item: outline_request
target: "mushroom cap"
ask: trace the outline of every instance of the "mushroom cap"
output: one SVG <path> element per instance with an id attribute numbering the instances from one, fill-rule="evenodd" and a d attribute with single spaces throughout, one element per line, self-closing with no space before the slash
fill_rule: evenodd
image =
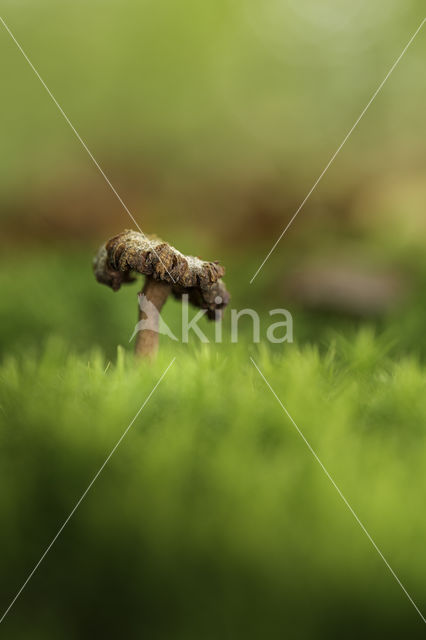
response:
<path id="1" fill-rule="evenodd" d="M 93 267 L 96 279 L 101 283 L 108 285 L 116 292 L 122 284 L 134 281 L 132 274 L 136 272 L 169 284 L 175 297 L 180 298 L 186 293 L 191 304 L 207 310 L 207 314 L 210 319 L 216 319 L 216 311 L 222 309 L 228 304 L 230 296 L 221 278 L 226 270 L 217 262 L 204 261 L 197 257 L 186 256 L 167 243 L 156 237 L 150 237 L 132 230 L 125 230 L 102 245 L 93 260 Z"/>

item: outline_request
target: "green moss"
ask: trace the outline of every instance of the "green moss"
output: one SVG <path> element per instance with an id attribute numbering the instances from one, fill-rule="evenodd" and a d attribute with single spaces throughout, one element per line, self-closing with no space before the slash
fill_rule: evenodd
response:
<path id="1" fill-rule="evenodd" d="M 159 361 L 152 367 L 137 363 L 122 349 L 111 365 L 99 350 L 77 355 L 60 339 L 50 339 L 38 356 L 8 357 L 1 367 L 1 480 L 2 526 L 0 537 L 4 555 L 0 580 L 4 607 L 9 602 L 174 356 L 176 360 L 3 624 L 11 637 L 27 637 L 29 620 L 44 630 L 44 637 L 84 637 L 94 620 L 99 633 L 168 638 L 267 637 L 333 637 L 349 622 L 349 634 L 373 635 L 377 629 L 415 634 L 422 630 L 420 619 L 248 358 L 253 357 L 419 606 L 426 600 L 424 576 L 426 522 L 423 516 L 426 406 L 424 401 L 425 369 L 411 357 L 393 363 L 373 335 L 363 332 L 349 345 L 339 340 L 322 356 L 316 348 L 288 346 L 282 355 L 246 347 L 163 348 Z"/>

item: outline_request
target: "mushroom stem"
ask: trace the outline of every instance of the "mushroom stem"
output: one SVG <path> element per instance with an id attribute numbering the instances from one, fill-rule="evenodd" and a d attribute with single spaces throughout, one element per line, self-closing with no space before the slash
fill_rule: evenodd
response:
<path id="1" fill-rule="evenodd" d="M 142 358 L 154 359 L 158 351 L 159 337 L 159 323 L 161 310 L 171 291 L 170 285 L 161 281 L 155 280 L 149 276 L 146 276 L 145 284 L 139 296 L 144 296 L 140 302 L 139 307 L 139 322 L 146 321 L 145 326 L 137 334 L 135 348 L 135 355 Z M 157 312 L 150 306 L 153 305 Z"/>

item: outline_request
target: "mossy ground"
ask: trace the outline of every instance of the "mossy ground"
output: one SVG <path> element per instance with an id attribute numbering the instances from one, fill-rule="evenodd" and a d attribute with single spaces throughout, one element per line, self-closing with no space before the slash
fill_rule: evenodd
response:
<path id="1" fill-rule="evenodd" d="M 34 259 L 8 302 L 5 327 L 14 349 L 5 346 L 0 375 L 2 553 L 1 590 L 2 608 L 8 604 L 173 358 L 174 362 L 85 499 L 3 623 L 6 635 L 17 638 L 125 637 L 173 638 L 268 637 L 421 636 L 423 623 L 250 361 L 252 356 L 420 608 L 425 606 L 426 522 L 424 517 L 426 448 L 425 365 L 411 350 L 398 351 L 387 335 L 365 327 L 317 346 L 305 343 L 275 347 L 250 344 L 248 329 L 239 344 L 180 345 L 163 338 L 159 360 L 152 366 L 134 362 L 130 346 L 115 348 L 133 330 L 135 290 L 113 294 L 82 275 L 82 261 L 51 256 L 48 263 Z M 180 309 L 170 302 L 170 320 Z M 56 337 L 46 337 L 56 325 Z M 35 288 L 24 291 L 32 278 Z"/>

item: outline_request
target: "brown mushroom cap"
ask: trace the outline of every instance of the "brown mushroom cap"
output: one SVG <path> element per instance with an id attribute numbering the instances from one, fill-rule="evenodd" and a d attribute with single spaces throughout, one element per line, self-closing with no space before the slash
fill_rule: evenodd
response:
<path id="1" fill-rule="evenodd" d="M 210 319 L 216 319 L 215 311 L 223 308 L 228 304 L 230 296 L 221 278 L 226 270 L 217 262 L 204 261 L 192 256 L 186 256 L 173 247 L 158 238 L 146 236 L 140 232 L 126 230 L 112 238 L 100 248 L 93 262 L 94 273 L 98 281 L 109 286 L 116 292 L 122 284 L 134 281 L 133 272 L 141 273 L 155 280 L 170 284 L 174 297 L 180 298 L 187 293 L 190 301 L 194 305 L 207 310 L 207 314 Z"/>

